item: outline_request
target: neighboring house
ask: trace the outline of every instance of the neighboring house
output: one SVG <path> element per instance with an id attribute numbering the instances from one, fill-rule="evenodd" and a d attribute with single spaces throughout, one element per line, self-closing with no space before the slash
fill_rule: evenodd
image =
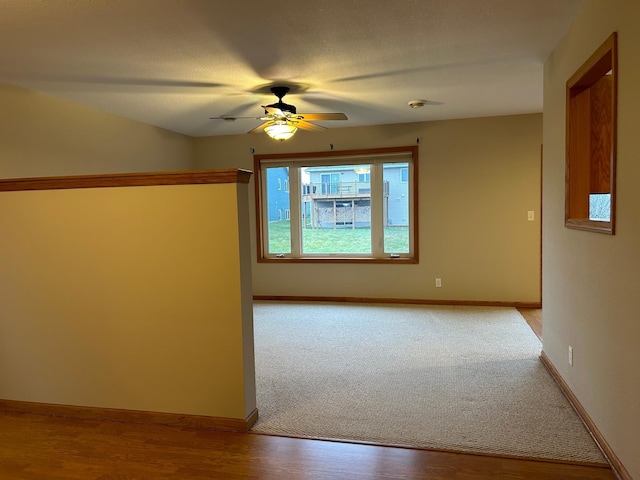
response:
<path id="1" fill-rule="evenodd" d="M 367 165 L 340 165 L 336 166 L 322 166 L 305 168 L 310 180 L 303 185 L 303 210 L 305 214 L 305 224 L 313 228 L 357 228 L 370 227 L 371 197 L 370 173 Z M 383 212 L 384 226 L 408 226 L 408 184 L 408 164 L 395 163 L 383 166 Z"/>
<path id="2" fill-rule="evenodd" d="M 289 220 L 290 216 L 289 181 L 289 176 L 288 167 L 266 168 L 268 199 L 267 213 L 269 222 Z"/>
<path id="3" fill-rule="evenodd" d="M 409 226 L 409 192 L 408 188 L 409 184 L 409 173 L 408 164 L 386 164 L 383 169 L 383 176 L 386 189 L 388 184 L 387 194 L 385 198 L 385 208 L 387 209 L 385 226 Z"/>

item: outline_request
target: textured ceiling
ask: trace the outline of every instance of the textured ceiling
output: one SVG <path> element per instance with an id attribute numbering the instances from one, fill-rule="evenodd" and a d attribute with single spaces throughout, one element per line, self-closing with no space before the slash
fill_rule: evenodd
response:
<path id="1" fill-rule="evenodd" d="M 0 82 L 26 87 L 188 135 L 199 136 L 243 133 L 260 124 L 260 120 L 242 119 L 232 122 L 208 119 L 212 116 L 261 116 L 261 106 L 278 100 L 268 92 L 269 85 L 284 84 L 293 87 L 285 102 L 296 105 L 299 112 L 344 112 L 350 120 L 318 123 L 328 127 L 339 127 L 537 112 L 542 111 L 542 65 L 584 4 L 584 0 L 312 0 L 293 2 L 251 0 L 0 0 Z M 425 98 L 430 103 L 422 109 L 410 109 L 408 101 Z"/>

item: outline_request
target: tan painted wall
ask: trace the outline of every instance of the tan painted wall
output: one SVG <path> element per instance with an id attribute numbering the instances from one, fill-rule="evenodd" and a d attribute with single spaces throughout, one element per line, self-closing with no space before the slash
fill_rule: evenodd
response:
<path id="1" fill-rule="evenodd" d="M 419 181 L 420 265 L 277 265 L 256 263 L 255 226 L 252 222 L 253 287 L 255 295 L 352 296 L 387 298 L 535 302 L 540 298 L 540 158 L 542 118 L 539 114 L 370 127 L 334 128 L 324 132 L 298 132 L 292 140 L 282 143 L 275 142 L 264 135 L 244 135 L 195 139 L 196 167 L 201 168 L 253 168 L 252 148 L 258 153 L 325 151 L 333 144 L 335 150 L 411 145 L 420 137 Z M 535 210 L 535 222 L 527 221 L 527 210 Z M 443 288 L 434 288 L 435 277 L 442 277 Z M 252 219 L 255 214 L 252 202 Z"/>
<path id="2" fill-rule="evenodd" d="M 640 95 L 640 2 L 627 0 L 594 0 L 588 4 L 545 65 L 544 124 L 544 288 L 544 350 L 633 477 L 640 478 L 640 321 L 640 160 L 639 111 Z M 619 31 L 619 108 L 618 115 L 617 234 L 613 236 L 564 229 L 565 82 L 613 31 Z M 568 366 L 568 345 L 574 346 L 574 367 Z"/>
<path id="3" fill-rule="evenodd" d="M 243 419 L 255 408 L 251 291 L 241 274 L 250 279 L 249 246 L 238 237 L 248 231 L 247 185 L 221 184 L 10 192 L 0 193 L 0 253 L 0 306 L 0 399 L 204 415 Z"/>
<path id="4" fill-rule="evenodd" d="M 132 172 L 184 170 L 192 168 L 192 139 L 185 136 L 44 94 L 0 83 L 0 108 L 3 118 L 0 134 L 0 178 L 6 178 Z"/>

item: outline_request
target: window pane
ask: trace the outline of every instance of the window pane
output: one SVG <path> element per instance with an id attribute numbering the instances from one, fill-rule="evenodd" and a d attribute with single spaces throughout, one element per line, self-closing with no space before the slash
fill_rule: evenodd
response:
<path id="1" fill-rule="evenodd" d="M 383 165 L 383 199 L 384 241 L 384 252 L 389 254 L 394 253 L 401 254 L 410 252 L 409 245 L 409 198 L 408 163 L 391 163 Z"/>
<path id="2" fill-rule="evenodd" d="M 338 165 L 332 166 L 305 167 L 301 169 L 302 249 L 302 254 L 371 254 L 371 204 L 370 165 Z"/>
<path id="3" fill-rule="evenodd" d="M 411 223 L 416 205 L 409 197 L 415 190 L 417 147 L 400 147 L 396 149 L 379 149 L 337 152 L 319 152 L 302 155 L 254 156 L 257 176 L 261 181 L 256 183 L 256 197 L 259 203 L 258 235 L 262 247 L 259 251 L 258 262 L 344 262 L 351 258 L 358 262 L 371 260 L 376 262 L 417 263 L 417 232 Z"/>
<path id="4" fill-rule="evenodd" d="M 269 254 L 287 253 L 291 253 L 291 237 L 289 215 L 290 206 L 289 189 L 283 190 L 282 185 L 288 185 L 289 181 L 289 167 L 274 167 L 266 169 L 266 196 L 267 200 L 268 240 L 268 244 L 267 249 Z"/>
<path id="5" fill-rule="evenodd" d="M 593 221 L 599 221 L 610 222 L 611 218 L 611 194 L 590 194 L 589 199 L 589 219 Z"/>

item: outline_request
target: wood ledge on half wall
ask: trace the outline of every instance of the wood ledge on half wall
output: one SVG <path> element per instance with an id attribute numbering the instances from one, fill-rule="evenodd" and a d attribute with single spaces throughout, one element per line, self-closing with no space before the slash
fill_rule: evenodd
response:
<path id="1" fill-rule="evenodd" d="M 42 177 L 6 179 L 0 179 L 0 192 L 7 191 L 48 190 L 61 189 L 95 188 L 139 186 L 178 185 L 205 184 L 242 183 L 248 183 L 252 174 L 250 170 L 236 169 L 220 169 L 218 170 L 195 170 L 156 172 L 122 173 L 89 175 Z"/>

